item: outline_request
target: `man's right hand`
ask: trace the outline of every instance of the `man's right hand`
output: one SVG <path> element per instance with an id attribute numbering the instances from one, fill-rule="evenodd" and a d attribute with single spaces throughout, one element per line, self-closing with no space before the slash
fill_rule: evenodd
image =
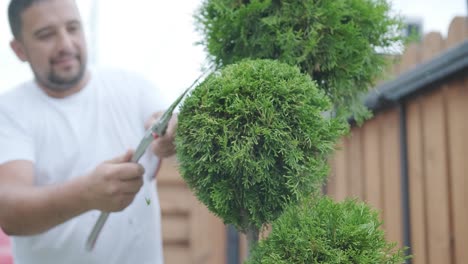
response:
<path id="1" fill-rule="evenodd" d="M 89 203 L 90 208 L 100 210 L 106 212 L 112 212 L 121 211 L 131 204 L 131 203 L 143 184 L 143 179 L 144 169 L 139 163 L 130 162 L 133 152 L 134 151 L 128 151 L 123 155 L 108 161 L 104 162 L 97 166 L 93 172 L 86 176 L 87 188 L 87 200 Z"/>
<path id="2" fill-rule="evenodd" d="M 91 173 L 84 176 L 74 178 L 64 183 L 39 186 L 34 185 L 34 165 L 31 161 L 17 160 L 0 165 L 0 226 L 8 235 L 34 235 L 43 232 L 76 216 L 93 209 L 109 212 L 123 210 L 131 203 L 143 184 L 143 176 L 144 170 L 142 166 L 136 163 L 130 162 L 133 152 L 129 151 L 124 155 L 98 165 Z"/>

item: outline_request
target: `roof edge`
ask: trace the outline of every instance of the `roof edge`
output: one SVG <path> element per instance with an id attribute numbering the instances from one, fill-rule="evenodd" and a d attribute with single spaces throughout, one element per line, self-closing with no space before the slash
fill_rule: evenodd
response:
<path id="1" fill-rule="evenodd" d="M 432 84 L 444 80 L 468 67 L 468 39 L 465 39 L 462 43 L 449 49 L 427 62 L 417 66 L 413 69 L 403 73 L 395 79 L 384 83 L 378 86 L 375 90 L 371 92 L 365 97 L 364 102 L 367 107 L 374 112 L 400 101 L 414 94 L 430 89 Z"/>

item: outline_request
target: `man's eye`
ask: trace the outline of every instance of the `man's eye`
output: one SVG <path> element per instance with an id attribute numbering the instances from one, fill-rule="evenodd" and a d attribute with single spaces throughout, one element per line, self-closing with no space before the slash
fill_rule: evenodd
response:
<path id="1" fill-rule="evenodd" d="M 51 38 L 54 34 L 53 32 L 48 32 L 47 33 L 39 34 L 38 37 L 40 40 L 46 40 Z"/>
<path id="2" fill-rule="evenodd" d="M 72 25 L 67 27 L 68 31 L 68 32 L 75 33 L 79 31 L 80 30 L 80 26 L 78 25 Z"/>

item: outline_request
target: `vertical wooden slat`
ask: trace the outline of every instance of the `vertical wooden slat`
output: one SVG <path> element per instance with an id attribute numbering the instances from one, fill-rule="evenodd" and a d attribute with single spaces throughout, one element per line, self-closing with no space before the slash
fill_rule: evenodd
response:
<path id="1" fill-rule="evenodd" d="M 362 148 L 361 141 L 362 129 L 358 127 L 353 127 L 351 131 L 351 135 L 348 139 L 349 144 L 347 150 L 348 162 L 349 174 L 348 172 L 349 186 L 349 196 L 355 198 L 363 199 L 363 180 L 364 180 L 362 172 Z"/>
<path id="2" fill-rule="evenodd" d="M 363 127 L 363 156 L 364 164 L 363 171 L 365 182 L 365 193 L 366 201 L 375 208 L 380 210 L 382 212 L 383 207 L 382 198 L 381 164 L 382 152 L 380 140 L 380 117 L 376 117 L 373 119 L 368 121 Z"/>
<path id="3" fill-rule="evenodd" d="M 450 159 L 449 163 L 451 176 L 451 192 L 453 217 L 452 221 L 454 238 L 454 256 L 456 264 L 462 264 L 468 261 L 468 175 L 468 118 L 468 79 L 453 82 L 447 91 L 448 132 L 449 146 L 450 151 L 449 154 Z"/>
<path id="4" fill-rule="evenodd" d="M 382 114 L 382 152 L 384 156 L 382 163 L 382 174 L 384 186 L 385 186 L 384 193 L 383 207 L 384 211 L 384 227 L 387 232 L 387 236 L 390 241 L 397 242 L 400 247 L 403 243 L 402 238 L 402 228 L 401 189 L 400 160 L 399 114 L 397 110 L 394 109 Z"/>
<path id="5" fill-rule="evenodd" d="M 401 73 L 413 69 L 416 65 L 420 63 L 421 57 L 421 47 L 419 43 L 411 43 L 406 49 L 403 55 L 402 56 L 399 69 Z"/>
<path id="6" fill-rule="evenodd" d="M 413 264 L 428 264 L 427 259 L 426 222 L 426 207 L 424 167 L 423 153 L 424 151 L 423 146 L 422 115 L 421 111 L 420 100 L 416 99 L 407 104 L 407 131 L 408 153 L 408 166 L 409 188 L 410 217 L 411 229 L 411 249 L 413 256 Z"/>
<path id="7" fill-rule="evenodd" d="M 425 62 L 431 59 L 440 53 L 444 48 L 444 40 L 442 36 L 439 32 L 430 32 L 424 36 L 422 44 L 422 53 L 421 62 Z"/>
<path id="8" fill-rule="evenodd" d="M 220 219 L 211 213 L 209 211 L 206 207 L 197 200 L 193 199 L 192 204 L 192 208 L 190 222 L 190 247 L 191 251 L 190 255 L 191 259 L 190 263 L 197 264 L 216 264 L 225 262 L 226 254 L 226 230 L 225 226 Z"/>
<path id="9" fill-rule="evenodd" d="M 444 103 L 443 93 L 439 90 L 424 98 L 422 105 L 423 121 L 424 159 L 425 166 L 424 171 L 426 175 L 427 222 L 428 260 L 430 264 L 451 263 L 450 245 L 449 208 L 448 177 L 447 178 L 448 170 L 446 145 L 446 137 Z"/>
<path id="10" fill-rule="evenodd" d="M 467 17 L 462 17 L 458 16 L 453 19 L 450 24 L 448 31 L 446 44 L 446 48 L 450 48 L 455 46 L 464 40 L 468 38 L 468 26 Z"/>
<path id="11" fill-rule="evenodd" d="M 338 201 L 342 201 L 347 197 L 348 193 L 347 188 L 348 190 L 348 186 L 347 173 L 348 175 L 345 147 L 346 149 L 346 139 L 342 139 L 335 154 L 335 178 L 336 176 L 335 189 L 336 190 L 335 199 Z"/>

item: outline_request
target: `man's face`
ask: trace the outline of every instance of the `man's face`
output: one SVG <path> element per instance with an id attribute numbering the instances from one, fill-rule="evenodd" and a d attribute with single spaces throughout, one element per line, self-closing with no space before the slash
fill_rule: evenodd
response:
<path id="1" fill-rule="evenodd" d="M 29 62 L 36 79 L 43 87 L 55 92 L 61 92 L 66 91 L 78 85 L 83 78 L 86 70 L 87 55 L 85 39 L 80 16 L 74 0 L 44 0 L 34 4 L 23 12 L 21 16 L 22 22 L 22 30 L 20 40 L 13 40 L 11 44 L 16 54 L 21 60 Z"/>

